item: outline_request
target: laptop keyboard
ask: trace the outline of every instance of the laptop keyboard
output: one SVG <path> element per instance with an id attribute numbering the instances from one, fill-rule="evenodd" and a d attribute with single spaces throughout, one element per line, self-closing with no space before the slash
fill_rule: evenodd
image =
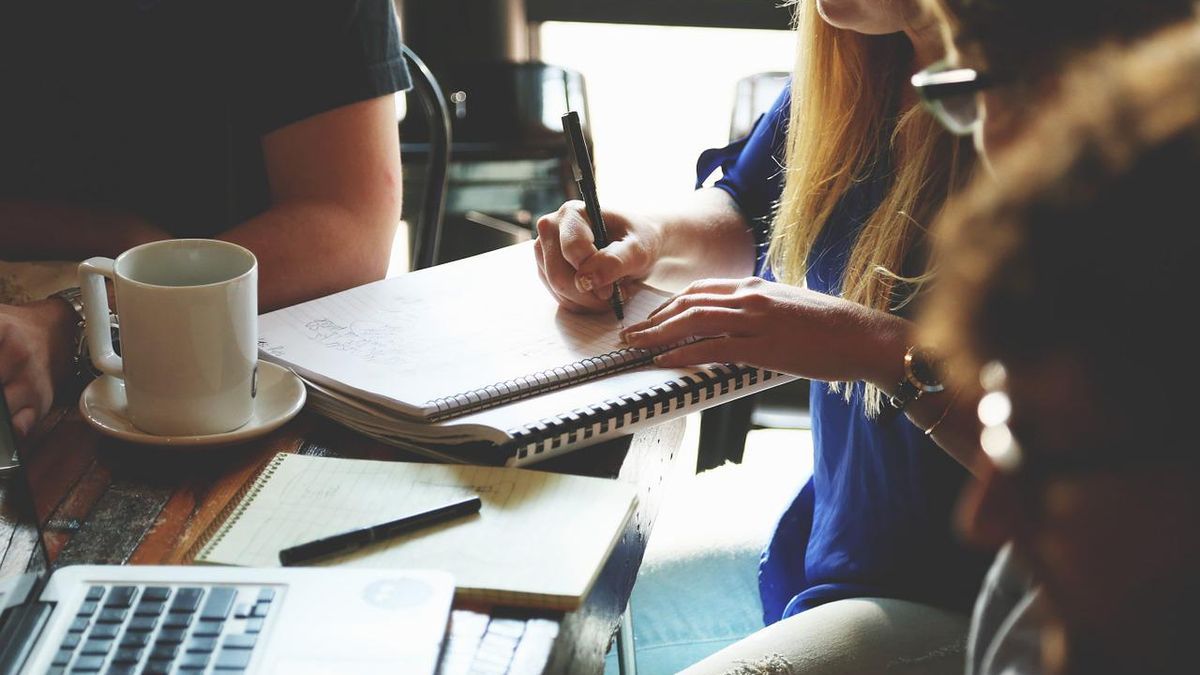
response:
<path id="1" fill-rule="evenodd" d="M 109 675 L 199 675 L 203 673 L 230 675 L 244 672 L 248 666 L 260 632 L 275 599 L 273 587 L 243 586 L 97 586 L 90 587 L 58 649 L 49 673 L 101 673 Z"/>

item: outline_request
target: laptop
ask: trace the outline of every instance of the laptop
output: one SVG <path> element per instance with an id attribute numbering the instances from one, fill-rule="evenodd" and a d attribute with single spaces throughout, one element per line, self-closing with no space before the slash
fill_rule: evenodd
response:
<path id="1" fill-rule="evenodd" d="M 454 591 L 452 576 L 441 571 L 367 570 L 328 568 L 235 568 L 231 567 L 83 565 L 54 568 L 47 559 L 29 485 L 13 435 L 4 396 L 0 392 L 0 466 L 8 467 L 0 500 L 0 545 L 10 549 L 4 568 L 43 570 L 31 572 L 0 572 L 0 675 L 53 673 L 231 675 L 243 673 L 333 674 L 434 673 L 441 653 Z M 24 560 L 12 561 L 17 548 L 8 543 L 35 528 L 35 547 Z"/>

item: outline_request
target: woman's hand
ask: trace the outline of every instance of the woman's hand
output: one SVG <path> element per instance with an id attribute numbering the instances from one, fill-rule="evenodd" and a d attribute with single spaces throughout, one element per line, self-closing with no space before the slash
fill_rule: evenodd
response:
<path id="1" fill-rule="evenodd" d="M 564 309 L 579 312 L 598 312 L 608 310 L 613 283 L 619 280 L 646 278 L 658 257 L 660 233 L 657 226 L 650 219 L 630 217 L 606 210 L 602 213 L 611 244 L 600 251 L 596 248 L 583 201 L 574 200 L 564 203 L 557 212 L 541 217 L 537 223 L 538 237 L 534 247 L 539 276 Z"/>
<path id="2" fill-rule="evenodd" d="M 629 327 L 623 334 L 630 347 L 648 348 L 669 345 L 694 337 L 705 339 L 673 349 L 656 358 L 657 365 L 674 367 L 721 362 L 743 363 L 813 379 L 831 381 L 867 380 L 877 384 L 892 383 L 906 348 L 908 321 L 836 297 L 785 284 L 749 278 L 736 280 L 704 280 L 695 283 L 656 310 L 647 320 Z"/>
<path id="3" fill-rule="evenodd" d="M 55 384 L 69 374 L 72 337 L 77 318 L 71 308 L 61 300 L 49 299 L 21 306 L 0 305 L 0 384 L 12 417 L 12 425 L 18 436 L 25 436 L 46 413 L 54 400 Z"/>

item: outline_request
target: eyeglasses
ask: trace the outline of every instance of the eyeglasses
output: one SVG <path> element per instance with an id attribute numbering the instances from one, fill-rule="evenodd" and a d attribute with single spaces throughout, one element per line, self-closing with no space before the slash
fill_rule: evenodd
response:
<path id="1" fill-rule="evenodd" d="M 1160 467 L 1165 465 L 1178 466 L 1182 462 L 1194 466 L 1199 457 L 1177 443 L 1156 442 L 1144 437 L 1145 444 L 1132 447 L 1139 441 L 1123 442 L 1114 437 L 1108 442 L 1086 442 L 1078 447 L 1051 450 L 1036 444 L 1026 448 L 1018 441 L 1009 425 L 1013 407 L 1007 391 L 1008 372 L 1000 362 L 991 362 L 981 369 L 980 382 L 985 392 L 978 405 L 978 417 L 983 426 L 979 440 L 983 451 L 999 471 L 1010 476 L 1019 476 L 1022 483 L 1033 485 L 1048 479 L 1083 476 L 1100 472 L 1125 472 Z"/>
<path id="2" fill-rule="evenodd" d="M 972 135 L 980 122 L 979 111 L 976 94 L 996 85 L 995 78 L 986 73 L 967 68 L 955 68 L 943 60 L 913 75 L 911 81 L 926 107 L 951 133 L 961 136 Z"/>

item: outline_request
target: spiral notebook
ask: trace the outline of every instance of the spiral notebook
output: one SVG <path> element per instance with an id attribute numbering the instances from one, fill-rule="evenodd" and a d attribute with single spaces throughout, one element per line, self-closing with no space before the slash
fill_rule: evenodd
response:
<path id="1" fill-rule="evenodd" d="M 443 569 L 454 574 L 458 598 L 512 606 L 565 610 L 577 608 L 589 592 L 636 506 L 635 486 L 619 481 L 510 468 L 345 459 L 279 453 L 250 481 L 199 541 L 192 556 L 196 563 L 279 567 L 278 550 L 304 542 L 418 512 L 469 494 L 479 495 L 483 503 L 479 513 L 391 539 L 319 564 L 364 567 Z"/>
<path id="2" fill-rule="evenodd" d="M 444 459 L 491 463 L 525 464 L 719 403 L 794 378 L 733 363 L 683 369 L 657 368 L 651 363 L 656 351 L 628 348 L 619 338 L 620 325 L 611 313 L 581 314 L 563 310 L 539 280 L 531 242 L 355 288 L 260 316 L 259 332 L 262 357 L 291 368 L 309 384 L 312 409 L 372 437 Z M 643 319 L 670 296 L 645 284 L 627 285 L 626 317 L 631 323 Z"/>

